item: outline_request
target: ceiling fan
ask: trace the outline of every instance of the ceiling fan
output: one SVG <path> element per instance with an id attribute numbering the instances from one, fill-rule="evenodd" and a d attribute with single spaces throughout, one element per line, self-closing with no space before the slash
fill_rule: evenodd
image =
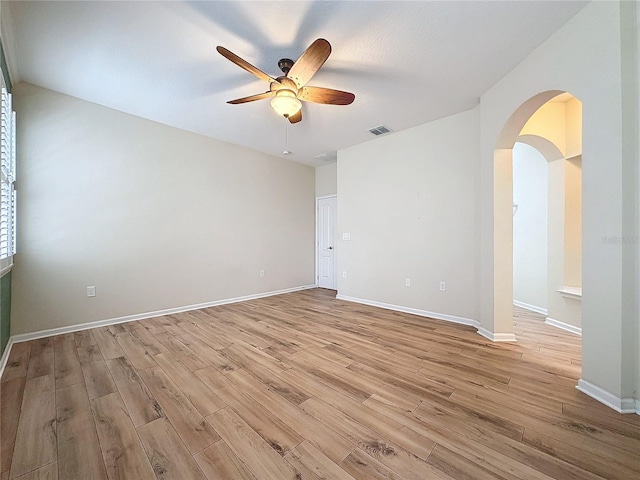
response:
<path id="1" fill-rule="evenodd" d="M 307 86 L 307 83 L 326 61 L 331 52 L 331 46 L 326 39 L 316 39 L 303 53 L 297 61 L 284 58 L 277 63 L 284 75 L 274 78 L 255 67 L 225 48 L 218 45 L 217 51 L 226 58 L 260 79 L 269 82 L 270 90 L 263 93 L 228 101 L 229 104 L 240 104 L 272 97 L 271 104 L 275 111 L 286 118 L 293 124 L 302 121 L 301 100 L 321 104 L 346 105 L 351 104 L 356 97 L 353 93 L 321 87 Z"/>

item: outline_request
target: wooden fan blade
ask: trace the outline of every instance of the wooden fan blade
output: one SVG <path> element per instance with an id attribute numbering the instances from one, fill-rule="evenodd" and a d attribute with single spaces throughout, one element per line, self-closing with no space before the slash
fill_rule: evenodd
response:
<path id="1" fill-rule="evenodd" d="M 300 122 L 302 119 L 302 109 L 300 109 L 297 113 L 293 115 L 288 117 L 289 122 L 293 124 Z"/>
<path id="2" fill-rule="evenodd" d="M 313 76 L 325 62 L 331 53 L 331 47 L 328 41 L 324 39 L 317 39 L 311 44 L 294 64 L 286 76 L 296 82 L 298 88 L 302 88 Z"/>
<path id="3" fill-rule="evenodd" d="M 223 47 L 217 46 L 216 48 L 219 53 L 226 58 L 255 76 L 260 79 L 271 83 L 276 81 L 276 79 L 268 75 L 238 56 L 232 52 Z"/>
<path id="4" fill-rule="evenodd" d="M 300 100 L 323 104 L 344 105 L 349 105 L 354 101 L 355 97 L 353 93 L 337 90 L 320 87 L 304 86 L 298 96 Z"/>
<path id="5" fill-rule="evenodd" d="M 276 91 L 269 91 L 267 92 L 266 92 L 254 95 L 233 100 L 227 102 L 227 103 L 232 104 L 240 104 L 254 101 L 259 100 L 270 97 L 275 95 Z"/>

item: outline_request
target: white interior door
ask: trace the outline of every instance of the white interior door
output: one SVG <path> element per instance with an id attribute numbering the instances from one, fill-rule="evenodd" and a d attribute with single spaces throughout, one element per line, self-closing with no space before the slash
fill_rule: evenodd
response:
<path id="1" fill-rule="evenodd" d="M 336 241 L 337 237 L 336 233 L 337 223 L 336 213 L 337 209 L 337 197 L 318 198 L 317 221 L 317 239 L 318 257 L 317 261 L 318 283 L 319 287 L 331 289 L 336 289 Z"/>

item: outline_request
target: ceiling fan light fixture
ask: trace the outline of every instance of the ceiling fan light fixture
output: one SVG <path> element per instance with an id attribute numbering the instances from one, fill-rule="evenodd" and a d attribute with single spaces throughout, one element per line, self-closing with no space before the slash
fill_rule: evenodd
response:
<path id="1" fill-rule="evenodd" d="M 275 97 L 271 100 L 271 106 L 278 114 L 283 116 L 286 118 L 296 114 L 301 108 L 302 104 L 298 99 L 293 91 L 288 89 L 279 89 L 277 92 Z"/>

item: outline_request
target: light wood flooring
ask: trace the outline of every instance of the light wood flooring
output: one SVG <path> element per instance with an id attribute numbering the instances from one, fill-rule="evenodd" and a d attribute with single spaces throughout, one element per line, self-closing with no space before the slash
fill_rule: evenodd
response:
<path id="1" fill-rule="evenodd" d="M 640 416 L 617 414 L 574 389 L 581 372 L 579 337 L 545 325 L 539 315 L 515 310 L 517 344 L 493 344 L 467 327 L 337 300 L 333 291 L 315 289 L 14 344 L 1 384 L 1 480 L 202 479 L 369 479 L 547 479 L 640 479 Z"/>

